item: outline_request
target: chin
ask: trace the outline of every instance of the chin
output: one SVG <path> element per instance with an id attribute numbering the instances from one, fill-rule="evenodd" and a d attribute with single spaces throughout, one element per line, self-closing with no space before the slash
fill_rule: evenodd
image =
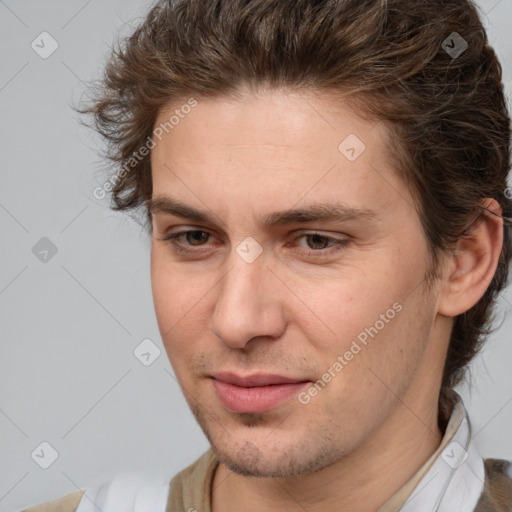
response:
<path id="1" fill-rule="evenodd" d="M 243 476 L 279 478 L 287 478 L 303 476 L 319 471 L 336 462 L 342 457 L 341 453 L 328 449 L 310 445 L 306 448 L 302 446 L 276 446 L 275 442 L 271 445 L 263 441 L 259 443 L 244 441 L 237 450 L 237 443 L 230 443 L 228 447 L 218 443 L 211 443 L 212 449 L 219 461 L 231 471 Z"/>
<path id="2" fill-rule="evenodd" d="M 345 454 L 342 448 L 333 440 L 336 438 L 326 425 L 311 425 L 309 429 L 301 421 L 293 421 L 293 415 L 288 414 L 283 421 L 282 413 L 229 413 L 229 421 L 225 415 L 211 409 L 207 410 L 197 402 L 189 401 L 190 408 L 218 460 L 231 471 L 239 475 L 256 477 L 287 478 L 302 476 L 319 471 L 343 458 Z"/>

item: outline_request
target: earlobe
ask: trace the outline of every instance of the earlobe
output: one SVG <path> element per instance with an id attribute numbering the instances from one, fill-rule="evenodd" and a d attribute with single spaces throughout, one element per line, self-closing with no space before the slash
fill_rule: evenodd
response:
<path id="1" fill-rule="evenodd" d="M 464 238 L 459 239 L 450 259 L 449 269 L 447 269 L 439 302 L 439 314 L 450 317 L 454 317 L 467 311 L 473 307 L 483 295 L 491 282 L 497 267 L 503 243 L 503 223 L 501 208 L 495 199 L 485 199 L 482 214 L 470 231 Z"/>

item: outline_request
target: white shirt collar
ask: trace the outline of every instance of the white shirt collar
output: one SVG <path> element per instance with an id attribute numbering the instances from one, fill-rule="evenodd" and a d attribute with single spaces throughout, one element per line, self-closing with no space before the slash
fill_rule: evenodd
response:
<path id="1" fill-rule="evenodd" d="M 484 461 L 471 440 L 471 428 L 467 412 L 460 396 L 454 391 L 450 389 L 449 393 L 453 404 L 452 412 L 446 429 L 445 436 L 450 436 L 455 431 L 446 447 L 442 450 L 400 510 L 400 512 L 473 512 L 484 489 L 485 474 Z"/>

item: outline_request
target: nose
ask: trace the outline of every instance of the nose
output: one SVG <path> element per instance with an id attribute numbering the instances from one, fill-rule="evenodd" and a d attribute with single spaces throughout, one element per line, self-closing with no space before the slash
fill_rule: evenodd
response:
<path id="1" fill-rule="evenodd" d="M 279 338 L 285 330 L 286 321 L 283 304 L 280 300 L 284 291 L 283 285 L 267 265 L 263 254 L 252 263 L 247 263 L 234 251 L 228 265 L 228 271 L 219 284 L 217 290 L 216 303 L 211 321 L 211 330 L 224 344 L 232 348 L 244 348 L 252 338 Z"/>

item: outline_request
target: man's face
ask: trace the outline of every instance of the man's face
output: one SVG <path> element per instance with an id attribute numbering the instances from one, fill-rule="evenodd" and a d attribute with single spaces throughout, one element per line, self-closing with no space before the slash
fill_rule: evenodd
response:
<path id="1" fill-rule="evenodd" d="M 360 448 L 396 420 L 402 400 L 419 416 L 439 378 L 442 362 L 438 349 L 431 350 L 435 336 L 436 300 L 425 296 L 423 278 L 428 267 L 427 246 L 410 192 L 392 169 L 385 147 L 388 143 L 386 126 L 365 121 L 341 104 L 336 107 L 326 98 L 271 91 L 234 101 L 227 98 L 201 99 L 152 150 L 153 199 L 171 198 L 206 214 L 210 220 L 181 217 L 156 208 L 153 216 L 152 287 L 159 328 L 170 361 L 190 407 L 221 461 L 234 471 L 249 475 L 286 476 L 302 474 L 323 468 Z M 345 214 L 333 219 L 308 220 L 308 215 L 281 217 L 277 223 L 278 213 L 323 204 L 346 209 Z M 180 104 L 161 112 L 155 127 L 168 121 Z M 246 380 L 234 386 L 233 379 L 271 375 L 265 380 Z M 177 239 L 161 239 L 189 231 Z"/>

